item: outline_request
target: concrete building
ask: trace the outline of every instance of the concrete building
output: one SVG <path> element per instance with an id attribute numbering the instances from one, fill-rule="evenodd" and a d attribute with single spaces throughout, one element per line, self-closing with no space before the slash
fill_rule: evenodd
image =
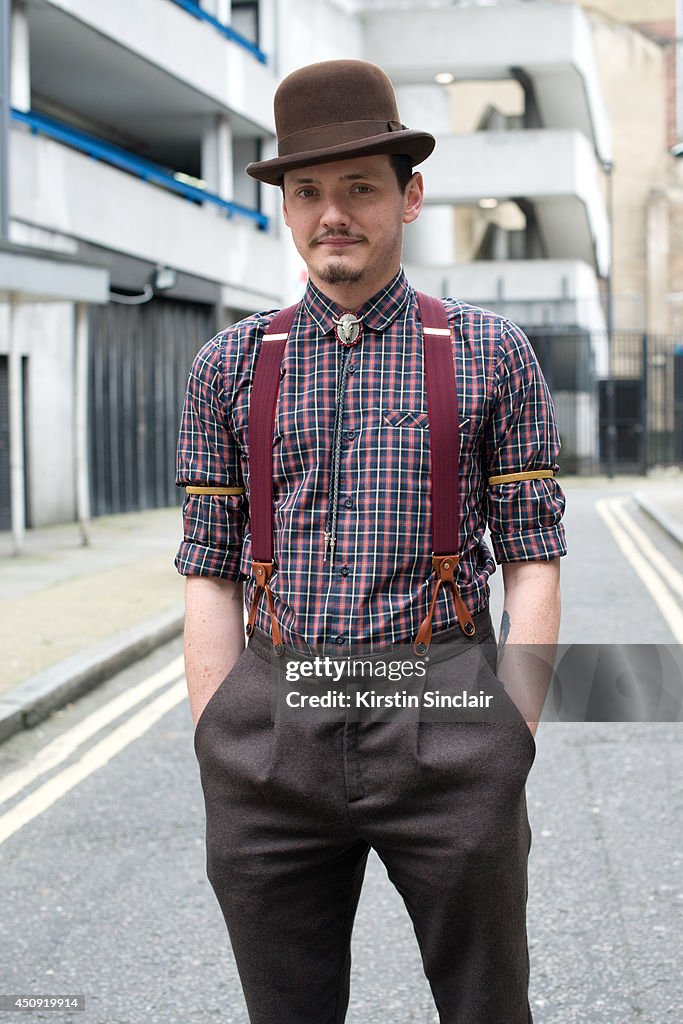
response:
<path id="1" fill-rule="evenodd" d="M 436 294 L 453 294 L 511 316 L 527 330 L 552 385 L 563 435 L 565 469 L 591 467 L 600 453 L 600 380 L 608 372 L 607 319 L 611 308 L 615 326 L 671 332 L 681 311 L 683 259 L 675 234 L 683 163 L 669 153 L 676 134 L 671 45 L 657 40 L 673 20 L 667 0 L 586 3 L 520 2 L 442 4 L 341 0 L 118 0 L 12 0 L 11 27 L 8 239 L 17 246 L 38 248 L 107 271 L 110 301 L 91 307 L 80 343 L 87 346 L 87 409 L 76 409 L 72 384 L 78 304 L 66 300 L 13 308 L 12 346 L 23 360 L 20 421 L 25 422 L 24 503 L 28 525 L 75 518 L 80 508 L 76 419 L 87 416 L 87 491 L 95 515 L 180 501 L 173 485 L 173 450 L 187 371 L 194 351 L 221 326 L 253 310 L 279 307 L 301 295 L 302 266 L 279 222 L 278 190 L 260 186 L 242 173 L 247 161 L 274 154 L 272 95 L 282 76 L 306 61 L 363 56 L 384 66 L 395 83 L 403 119 L 438 135 L 437 151 L 424 168 L 429 208 L 407 232 L 405 262 L 414 284 Z M 0 310 L 0 483 L 4 478 L 3 367 L 7 370 L 9 323 L 6 303 Z M 9 527 L 10 503 L 0 501 L 0 529 Z"/>

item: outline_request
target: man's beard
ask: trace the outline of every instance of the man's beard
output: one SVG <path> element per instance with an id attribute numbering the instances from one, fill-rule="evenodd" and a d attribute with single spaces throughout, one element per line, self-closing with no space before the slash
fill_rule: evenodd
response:
<path id="1" fill-rule="evenodd" d="M 362 268 L 358 269 L 354 269 L 337 264 L 326 265 L 318 274 L 321 280 L 330 285 L 351 284 L 355 284 L 362 280 L 364 272 Z"/>

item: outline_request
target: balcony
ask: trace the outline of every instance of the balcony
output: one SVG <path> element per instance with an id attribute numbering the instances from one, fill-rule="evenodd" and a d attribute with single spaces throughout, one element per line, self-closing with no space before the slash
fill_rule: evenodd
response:
<path id="1" fill-rule="evenodd" d="M 365 14 L 364 52 L 367 57 L 384 67 L 396 85 L 433 82 L 436 74 L 449 72 L 458 80 L 483 80 L 510 79 L 523 73 L 532 87 L 542 124 L 550 128 L 576 128 L 588 138 L 601 160 L 610 160 L 610 140 L 607 114 L 599 82 L 588 21 L 580 8 L 570 5 L 536 2 L 487 6 L 443 7 L 369 12 Z"/>
<path id="2" fill-rule="evenodd" d="M 550 259 L 580 259 L 594 267 L 600 276 L 606 275 L 609 264 L 609 227 L 602 191 L 601 173 L 589 141 L 578 131 L 527 130 L 523 131 L 481 132 L 464 135 L 446 135 L 438 138 L 436 151 L 424 169 L 427 203 L 461 205 L 477 203 L 483 197 L 504 201 L 524 198 L 533 205 L 546 256 Z"/>
<path id="3" fill-rule="evenodd" d="M 597 277 L 590 266 L 578 260 L 519 260 L 476 261 L 444 267 L 406 266 L 412 285 L 431 294 L 454 297 L 475 305 L 490 309 L 518 323 L 526 329 L 538 328 L 582 330 L 605 333 L 605 321 Z"/>
<path id="4" fill-rule="evenodd" d="M 189 122 L 195 122 L 204 115 L 229 114 L 236 135 L 270 134 L 272 127 L 272 96 L 277 83 L 272 72 L 255 53 L 227 34 L 216 30 L 210 19 L 197 17 L 178 3 L 167 0 L 120 0 L 98 3 L 91 0 L 42 0 L 27 5 L 31 51 L 31 82 L 36 93 L 95 122 L 124 125 L 131 134 L 149 138 L 173 130 L 182 134 Z"/>
<path id="5" fill-rule="evenodd" d="M 176 269 L 221 284 L 226 303 L 242 308 L 264 308 L 279 305 L 283 288 L 279 241 L 243 218 L 227 220 L 190 196 L 177 195 L 79 151 L 55 139 L 28 132 L 24 126 L 15 124 L 11 132 L 10 159 L 10 213 L 12 219 Z M 252 268 L 259 267 L 259 279 L 255 282 Z"/>

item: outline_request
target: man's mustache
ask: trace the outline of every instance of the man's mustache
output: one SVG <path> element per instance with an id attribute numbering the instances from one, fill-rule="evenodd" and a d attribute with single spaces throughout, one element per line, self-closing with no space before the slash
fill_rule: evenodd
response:
<path id="1" fill-rule="evenodd" d="M 336 231 L 338 232 L 325 232 L 324 234 L 314 237 L 311 244 L 319 244 L 329 239 L 340 238 L 347 238 L 356 241 L 365 241 L 365 236 L 351 234 L 350 232 Z"/>

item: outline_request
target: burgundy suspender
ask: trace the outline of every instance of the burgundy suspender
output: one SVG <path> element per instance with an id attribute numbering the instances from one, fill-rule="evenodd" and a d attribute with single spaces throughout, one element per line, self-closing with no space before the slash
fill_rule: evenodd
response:
<path id="1" fill-rule="evenodd" d="M 425 376 L 428 406 L 432 495 L 432 565 L 438 580 L 428 612 L 419 628 L 413 647 L 416 654 L 422 655 L 427 652 L 431 640 L 433 615 L 440 586 L 450 584 L 453 591 L 458 621 L 464 633 L 469 636 L 475 635 L 475 627 L 468 609 L 460 596 L 454 576 L 460 558 L 459 547 L 460 514 L 459 489 L 460 438 L 458 401 L 451 333 L 442 301 L 417 291 L 417 298 L 423 334 Z"/>
<path id="2" fill-rule="evenodd" d="M 253 557 L 259 560 L 273 560 L 272 502 L 273 494 L 272 456 L 275 414 L 280 385 L 281 364 L 286 343 L 299 306 L 295 305 L 277 312 L 264 336 L 258 358 L 252 390 L 248 424 L 250 459 L 249 463 L 250 481 L 250 514 Z"/>
<path id="3" fill-rule="evenodd" d="M 416 654 L 425 654 L 431 642 L 433 613 L 441 584 L 449 584 L 453 590 L 458 621 L 468 637 L 474 635 L 475 627 L 470 614 L 458 591 L 454 573 L 459 561 L 459 451 L 460 447 L 458 401 L 450 331 L 442 301 L 416 292 L 424 339 L 424 359 L 430 435 L 432 497 L 432 563 L 437 582 L 428 613 L 420 626 L 413 648 Z M 246 631 L 250 637 L 254 627 L 258 601 L 262 592 L 266 593 L 271 620 L 275 655 L 283 653 L 282 636 L 275 616 L 273 599 L 269 584 L 273 569 L 273 491 L 272 448 L 276 404 L 279 392 L 282 355 L 299 306 L 292 306 L 277 313 L 263 339 L 256 366 L 248 423 L 249 439 L 250 506 L 252 549 L 252 567 L 256 583 Z"/>
<path id="4" fill-rule="evenodd" d="M 250 636 L 254 627 L 258 602 L 261 592 L 265 590 L 271 619 L 274 654 L 281 655 L 283 651 L 282 637 L 275 614 L 273 597 L 269 584 L 273 569 L 273 478 L 272 459 L 275 412 L 280 384 L 280 373 L 284 349 L 298 309 L 298 304 L 278 311 L 271 322 L 260 347 L 252 389 L 248 423 L 249 448 L 250 514 L 252 553 L 252 568 L 256 581 L 256 585 L 245 633 Z"/>
<path id="5" fill-rule="evenodd" d="M 432 550 L 434 554 L 446 554 L 459 550 L 459 524 L 460 520 L 458 483 L 460 442 L 458 400 L 450 330 L 442 301 L 418 292 L 416 294 L 424 338 L 424 361 L 429 423 L 432 491 Z"/>

